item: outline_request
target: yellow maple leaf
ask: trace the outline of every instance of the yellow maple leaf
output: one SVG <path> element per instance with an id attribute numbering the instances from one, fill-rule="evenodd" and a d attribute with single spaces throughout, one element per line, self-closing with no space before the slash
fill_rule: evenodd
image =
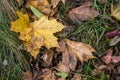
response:
<path id="1" fill-rule="evenodd" d="M 55 33 L 62 30 L 64 27 L 62 24 L 57 22 L 56 19 L 48 20 L 48 17 L 43 17 L 39 20 L 34 22 L 34 35 L 37 37 L 44 37 L 44 40 L 43 45 L 47 47 L 48 48 L 54 47 L 58 47 L 58 45 L 57 38 L 52 34 Z"/>
<path id="2" fill-rule="evenodd" d="M 15 21 L 11 22 L 11 31 L 20 32 L 25 28 L 30 28 L 29 23 L 29 18 L 28 14 L 23 14 L 22 12 L 18 11 L 16 12 L 19 18 Z"/>
<path id="3" fill-rule="evenodd" d="M 57 39 L 53 34 L 57 32 L 62 30 L 65 27 L 60 23 L 56 21 L 58 20 L 54 19 L 48 20 L 48 17 L 45 16 L 41 18 L 38 21 L 32 22 L 31 21 L 32 25 L 30 25 L 29 18 L 30 17 L 26 14 L 20 13 L 22 12 L 17 11 L 17 13 L 19 17 L 20 18 L 15 21 L 11 22 L 11 30 L 16 32 L 20 32 L 20 34 L 19 38 L 24 41 L 24 45 L 25 45 L 27 51 L 30 52 L 31 55 L 36 59 L 37 56 L 39 52 L 39 50 L 41 47 L 42 46 L 46 46 L 48 48 L 54 47 L 58 47 L 58 44 Z"/>

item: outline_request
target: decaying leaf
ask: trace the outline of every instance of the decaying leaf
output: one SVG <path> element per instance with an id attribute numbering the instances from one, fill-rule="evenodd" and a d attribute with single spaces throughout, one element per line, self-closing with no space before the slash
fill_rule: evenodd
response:
<path id="1" fill-rule="evenodd" d="M 33 80 L 33 75 L 31 71 L 27 71 L 23 73 L 23 75 L 22 80 Z"/>
<path id="2" fill-rule="evenodd" d="M 97 17 L 99 14 L 97 11 L 91 8 L 90 7 L 92 3 L 89 1 L 88 2 L 84 4 L 69 11 L 69 15 L 71 19 L 73 22 L 74 23 L 78 23 L 79 25 L 82 24 L 83 21 L 89 21 L 95 17 Z"/>
<path id="3" fill-rule="evenodd" d="M 73 78 L 71 79 L 74 80 L 82 80 L 82 78 L 81 74 L 76 74 L 78 73 L 74 74 Z"/>
<path id="4" fill-rule="evenodd" d="M 114 46 L 118 44 L 120 41 L 120 37 L 118 36 L 116 36 L 112 39 L 111 40 L 109 44 L 110 46 Z"/>
<path id="5" fill-rule="evenodd" d="M 53 8 L 56 8 L 60 1 L 62 1 L 65 5 L 65 0 L 51 0 L 51 2 L 53 6 Z"/>
<path id="6" fill-rule="evenodd" d="M 71 50 L 69 51 L 74 52 L 72 53 L 76 55 L 76 56 L 81 62 L 86 61 L 87 61 L 92 58 L 96 58 L 92 55 L 92 52 L 96 52 L 95 51 L 90 45 L 83 43 L 79 42 L 71 41 L 67 39 L 64 40 L 67 46 L 68 50 Z"/>
<path id="7" fill-rule="evenodd" d="M 120 62 L 120 56 L 117 56 L 113 55 L 113 51 L 114 50 L 110 49 L 106 52 L 108 53 L 103 57 L 104 62 L 107 64 L 113 63 L 117 63 Z"/>
<path id="8" fill-rule="evenodd" d="M 61 62 L 57 64 L 56 70 L 61 71 L 59 72 L 64 72 L 69 73 L 70 72 L 69 65 L 67 65 L 68 63 L 65 64 Z"/>
<path id="9" fill-rule="evenodd" d="M 114 7 L 112 3 L 111 6 L 111 11 L 112 17 L 117 18 L 115 19 L 120 20 L 120 2 L 115 6 Z"/>
<path id="10" fill-rule="evenodd" d="M 50 49 L 46 51 L 45 54 L 43 54 L 42 58 L 47 66 L 49 66 L 51 64 L 54 52 L 52 52 L 54 51 Z"/>
<path id="11" fill-rule="evenodd" d="M 111 31 L 106 33 L 106 37 L 111 38 L 115 37 L 116 36 L 120 36 L 120 31 L 118 30 L 113 30 L 115 31 Z"/>
<path id="12" fill-rule="evenodd" d="M 53 71 L 49 69 L 46 68 L 42 70 L 43 74 L 40 76 L 40 80 L 56 80 L 55 77 L 55 75 Z"/>
<path id="13" fill-rule="evenodd" d="M 53 34 L 59 31 L 60 31 L 65 27 L 60 23 L 56 21 L 58 20 L 54 19 L 48 20 L 48 17 L 45 16 L 41 18 L 37 21 L 31 23 L 29 22 L 29 18 L 27 14 L 24 14 L 20 12 L 17 12 L 17 13 L 19 17 L 16 21 L 11 22 L 11 31 L 19 32 L 20 34 L 19 38 L 24 41 L 26 47 L 28 52 L 30 52 L 33 57 L 36 58 L 39 52 L 39 50 L 41 47 L 42 46 L 46 46 L 48 48 L 54 47 L 58 47 L 57 39 Z"/>
<path id="14" fill-rule="evenodd" d="M 103 72 L 103 70 L 107 68 L 107 66 L 105 65 L 101 65 L 99 66 L 95 69 L 94 69 L 92 73 L 93 75 L 97 75 Z"/>
<path id="15" fill-rule="evenodd" d="M 57 51 L 61 51 L 62 53 L 62 62 L 60 62 L 57 66 L 57 70 L 60 71 L 66 72 L 70 72 L 70 70 L 73 70 L 74 71 L 76 67 L 77 63 L 77 58 L 82 62 L 87 61 L 92 58 L 96 58 L 92 55 L 92 52 L 96 52 L 95 51 L 92 47 L 87 44 L 79 42 L 71 41 L 67 39 L 64 39 L 59 43 L 60 47 Z"/>

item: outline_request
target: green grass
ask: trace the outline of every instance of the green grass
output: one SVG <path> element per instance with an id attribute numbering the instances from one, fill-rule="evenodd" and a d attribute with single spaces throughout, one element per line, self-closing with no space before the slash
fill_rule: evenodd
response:
<path id="1" fill-rule="evenodd" d="M 21 41 L 17 38 L 16 34 L 10 31 L 10 21 L 15 20 L 17 17 L 15 11 L 16 10 L 18 9 L 16 5 L 18 5 L 12 0 L 0 0 L 0 12 L 1 10 L 0 15 L 0 74 L 1 72 L 0 76 L 0 80 L 21 80 L 21 76 L 23 75 L 21 75 L 23 71 L 29 69 L 29 67 L 28 62 L 23 54 L 25 52 L 23 52 L 18 48 L 21 44 Z M 8 65 L 4 65 L 3 63 L 5 59 L 6 60 L 8 61 Z"/>

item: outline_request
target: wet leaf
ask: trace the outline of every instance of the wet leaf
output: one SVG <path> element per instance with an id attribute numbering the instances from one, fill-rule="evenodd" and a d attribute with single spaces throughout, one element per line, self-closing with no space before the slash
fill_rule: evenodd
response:
<path id="1" fill-rule="evenodd" d="M 98 16 L 99 14 L 97 11 L 91 8 L 90 7 L 92 3 L 89 1 L 88 2 L 84 4 L 69 11 L 69 15 L 71 19 L 73 22 L 74 23 L 78 23 L 79 25 L 82 24 L 83 21 L 89 21 L 93 19 L 93 18 Z"/>

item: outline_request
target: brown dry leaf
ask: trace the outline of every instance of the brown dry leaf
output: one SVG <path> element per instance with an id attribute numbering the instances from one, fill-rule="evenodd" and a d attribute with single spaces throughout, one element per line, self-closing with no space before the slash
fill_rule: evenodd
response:
<path id="1" fill-rule="evenodd" d="M 98 0 L 99 5 L 100 4 L 102 4 L 106 3 L 106 0 Z"/>
<path id="2" fill-rule="evenodd" d="M 77 59 L 75 55 L 67 49 L 66 45 L 64 41 L 62 41 L 59 43 L 60 47 L 61 48 L 57 48 L 57 51 L 62 52 L 62 62 L 60 62 L 57 66 L 57 70 L 59 71 L 66 72 L 70 72 L 70 70 L 75 71 L 75 70 L 77 63 Z M 64 68 L 63 69 L 63 67 L 64 67 Z"/>
<path id="3" fill-rule="evenodd" d="M 23 73 L 23 75 L 22 80 L 33 80 L 33 75 L 31 71 L 27 71 Z"/>
<path id="4" fill-rule="evenodd" d="M 60 80 L 65 80 L 67 79 L 61 78 L 57 79 Z"/>
<path id="5" fill-rule="evenodd" d="M 56 8 L 60 1 L 64 2 L 62 3 L 65 4 L 65 0 L 51 0 L 51 2 L 53 6 L 53 8 Z"/>
<path id="6" fill-rule="evenodd" d="M 55 80 L 55 75 L 53 71 L 49 69 L 45 68 L 46 69 L 42 69 L 43 74 L 40 76 L 40 80 L 42 79 L 43 80 Z"/>
<path id="7" fill-rule="evenodd" d="M 70 72 L 70 70 L 73 70 L 74 71 L 76 67 L 77 63 L 77 57 L 81 62 L 86 61 L 87 61 L 92 58 L 96 58 L 92 55 L 92 52 L 96 52 L 95 51 L 90 45 L 83 43 L 79 42 L 71 41 L 67 39 L 64 39 L 59 43 L 60 47 L 57 51 L 61 51 L 62 53 L 62 62 L 61 62 L 58 64 L 56 69 L 59 71 L 66 72 Z"/>
<path id="8" fill-rule="evenodd" d="M 51 0 L 51 2 L 53 6 L 53 8 L 57 8 L 56 7 L 59 3 L 60 0 Z"/>
<path id="9" fill-rule="evenodd" d="M 100 65 L 100 66 L 93 70 L 92 74 L 95 75 L 101 74 L 107 67 L 106 65 Z"/>
<path id="10" fill-rule="evenodd" d="M 78 73 L 74 74 L 73 78 L 71 79 L 76 80 L 82 80 L 81 74 L 76 74 Z"/>
<path id="11" fill-rule="evenodd" d="M 56 70 L 61 71 L 59 72 L 64 72 L 69 73 L 70 71 L 69 66 L 61 62 L 57 64 Z"/>
<path id="12" fill-rule="evenodd" d="M 81 62 L 86 61 L 87 61 L 92 58 L 96 58 L 92 55 L 92 52 L 96 52 L 95 51 L 90 45 L 80 42 L 71 41 L 67 39 L 62 40 L 66 43 L 68 50 L 72 52 L 72 53 L 76 55 L 76 56 Z"/>
<path id="13" fill-rule="evenodd" d="M 79 25 L 82 24 L 83 21 L 89 21 L 95 17 L 97 17 L 99 14 L 97 11 L 91 8 L 90 7 L 92 3 L 89 1 L 84 4 L 69 11 L 69 15 L 71 19 L 73 22 L 74 23 L 78 23 Z"/>
<path id="14" fill-rule="evenodd" d="M 11 30 L 17 32 L 21 33 L 20 34 L 19 38 L 24 41 L 25 45 L 27 51 L 30 52 L 31 55 L 36 59 L 37 56 L 39 52 L 39 50 L 41 47 L 42 46 L 46 46 L 48 48 L 54 47 L 58 47 L 59 46 L 57 40 L 57 39 L 53 34 L 62 30 L 65 27 L 60 23 L 56 21 L 58 20 L 54 19 L 48 20 L 48 17 L 45 16 L 41 18 L 37 21 L 30 23 L 33 25 L 30 25 L 29 18 L 27 14 L 23 14 L 23 13 L 18 11 L 17 13 L 19 17 L 16 21 L 11 22 Z"/>
<path id="15" fill-rule="evenodd" d="M 118 20 L 120 20 L 120 2 L 115 6 L 114 7 L 112 3 L 111 6 L 111 12 L 112 16 Z"/>
<path id="16" fill-rule="evenodd" d="M 43 54 L 42 58 L 46 65 L 49 66 L 50 66 L 51 63 L 53 58 L 53 54 L 54 54 L 53 50 L 50 49 L 46 51 L 45 54 Z"/>

